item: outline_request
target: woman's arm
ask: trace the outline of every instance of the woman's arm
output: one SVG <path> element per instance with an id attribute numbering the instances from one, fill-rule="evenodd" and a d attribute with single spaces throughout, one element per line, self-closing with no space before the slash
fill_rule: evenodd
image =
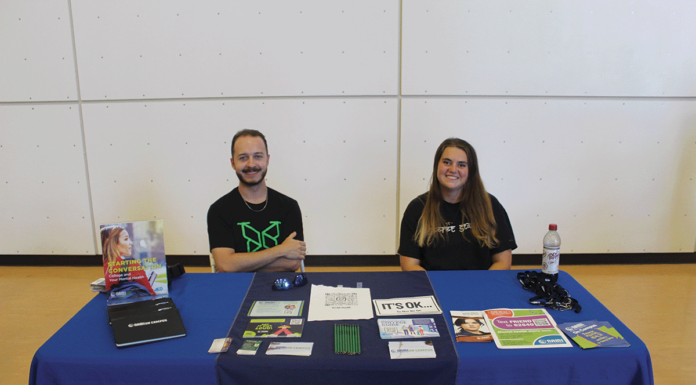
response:
<path id="1" fill-rule="evenodd" d="M 511 249 L 509 249 L 493 255 L 492 258 L 492 264 L 489 270 L 509 270 L 511 267 L 512 258 L 512 254 Z"/>
<path id="2" fill-rule="evenodd" d="M 425 271 L 425 270 L 420 264 L 420 260 L 416 258 L 407 257 L 407 256 L 400 255 L 400 264 L 403 272 L 404 271 Z"/>

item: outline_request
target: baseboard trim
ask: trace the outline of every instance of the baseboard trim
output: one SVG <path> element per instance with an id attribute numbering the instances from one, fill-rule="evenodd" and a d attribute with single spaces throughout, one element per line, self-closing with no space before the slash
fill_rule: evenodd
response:
<path id="1" fill-rule="evenodd" d="M 597 265 L 620 264 L 691 264 L 696 263 L 696 253 L 692 252 L 690 253 L 635 253 L 569 254 L 561 254 L 560 261 L 561 265 Z M 513 265 L 541 265 L 541 255 L 537 254 L 513 254 Z"/>
<path id="2" fill-rule="evenodd" d="M 614 253 L 610 254 L 561 254 L 561 265 L 592 265 L 615 264 L 691 264 L 696 263 L 696 253 L 627 253 L 621 254 Z M 0 255 L 0 266 L 102 266 L 102 261 L 101 255 Z M 305 266 L 328 267 L 338 267 L 369 266 L 373 267 L 386 266 L 399 266 L 399 255 L 308 255 L 305 262 Z M 167 260 L 170 265 L 179 263 L 185 266 L 209 266 L 209 257 L 200 255 L 168 255 Z M 513 266 L 528 265 L 541 265 L 541 256 L 537 254 L 513 254 Z"/>
<path id="3" fill-rule="evenodd" d="M 102 255 L 0 255 L 0 266 L 102 266 Z M 204 256 L 198 255 L 167 255 L 167 263 L 170 265 L 180 263 L 185 266 L 210 266 L 208 254 Z"/>

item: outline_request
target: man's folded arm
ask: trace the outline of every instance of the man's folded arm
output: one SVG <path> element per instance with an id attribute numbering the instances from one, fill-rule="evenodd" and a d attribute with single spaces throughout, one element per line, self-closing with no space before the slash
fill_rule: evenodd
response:
<path id="1" fill-rule="evenodd" d="M 232 248 L 219 247 L 211 250 L 215 263 L 216 271 L 221 272 L 240 272 L 263 271 L 296 271 L 299 267 L 306 254 L 306 247 L 304 242 L 294 239 L 296 233 L 293 232 L 283 243 L 274 247 L 257 251 L 258 252 L 238 253 Z"/>

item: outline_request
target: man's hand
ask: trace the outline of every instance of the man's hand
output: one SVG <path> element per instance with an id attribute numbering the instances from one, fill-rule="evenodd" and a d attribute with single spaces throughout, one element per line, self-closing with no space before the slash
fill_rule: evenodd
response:
<path id="1" fill-rule="evenodd" d="M 304 260 L 306 255 L 306 246 L 305 242 L 298 240 L 294 239 L 297 234 L 293 232 L 286 238 L 280 246 L 281 247 L 283 256 L 288 259 L 295 260 Z"/>

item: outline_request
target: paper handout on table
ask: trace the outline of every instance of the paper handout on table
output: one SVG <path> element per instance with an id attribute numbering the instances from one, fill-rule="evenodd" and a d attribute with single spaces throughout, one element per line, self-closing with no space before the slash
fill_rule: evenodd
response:
<path id="1" fill-rule="evenodd" d="M 490 328 L 498 348 L 503 349 L 536 348 L 567 347 L 572 347 L 572 345 L 558 327 L 553 319 L 544 308 L 539 309 L 497 309 L 484 311 L 486 323 Z"/>
<path id="2" fill-rule="evenodd" d="M 232 338 L 221 338 L 219 339 L 215 339 L 211 345 L 211 346 L 208 351 L 208 353 L 217 353 L 226 352 L 228 349 L 232 341 Z"/>
<path id="3" fill-rule="evenodd" d="M 312 352 L 313 346 L 313 342 L 300 342 L 294 343 L 272 342 L 267 349 L 266 354 L 269 355 L 283 355 L 306 356 L 310 356 Z"/>
<path id="4" fill-rule="evenodd" d="M 390 359 L 401 359 L 424 358 L 436 358 L 436 353 L 432 341 L 389 341 Z"/>
<path id="5" fill-rule="evenodd" d="M 245 340 L 243 344 L 237 352 L 238 355 L 255 355 L 260 346 L 262 342 L 263 341 L 257 340 Z"/>
<path id="6" fill-rule="evenodd" d="M 376 315 L 380 316 L 430 314 L 441 314 L 442 310 L 437 303 L 434 296 L 422 296 L 418 297 L 401 298 L 383 299 L 377 299 L 373 300 Z"/>
<path id="7" fill-rule="evenodd" d="M 248 324 L 243 334 L 243 338 L 298 338 L 302 336 L 303 326 L 303 318 L 278 318 L 276 319 L 251 319 Z"/>
<path id="8" fill-rule="evenodd" d="M 254 301 L 249 311 L 248 316 L 251 317 L 271 317 L 275 316 L 288 317 L 297 317 L 301 316 L 304 303 L 301 299 L 297 301 Z"/>
<path id="9" fill-rule="evenodd" d="M 490 332 L 490 328 L 486 324 L 483 312 L 479 311 L 450 311 L 455 332 L 456 342 L 493 342 L 493 337 Z"/>
<path id="10" fill-rule="evenodd" d="M 439 337 L 436 324 L 434 318 L 413 318 L 405 319 L 386 318 L 382 319 L 377 319 L 381 339 L 397 339 L 416 338 Z"/>
<path id="11" fill-rule="evenodd" d="M 560 328 L 583 349 L 599 347 L 627 347 L 631 345 L 622 337 L 620 333 L 607 322 L 603 321 L 591 320 L 592 321 L 571 322 L 559 324 Z"/>
<path id="12" fill-rule="evenodd" d="M 307 321 L 343 320 L 373 319 L 373 314 L 370 290 L 369 288 L 333 287 L 321 285 L 311 285 L 310 303 Z"/>

